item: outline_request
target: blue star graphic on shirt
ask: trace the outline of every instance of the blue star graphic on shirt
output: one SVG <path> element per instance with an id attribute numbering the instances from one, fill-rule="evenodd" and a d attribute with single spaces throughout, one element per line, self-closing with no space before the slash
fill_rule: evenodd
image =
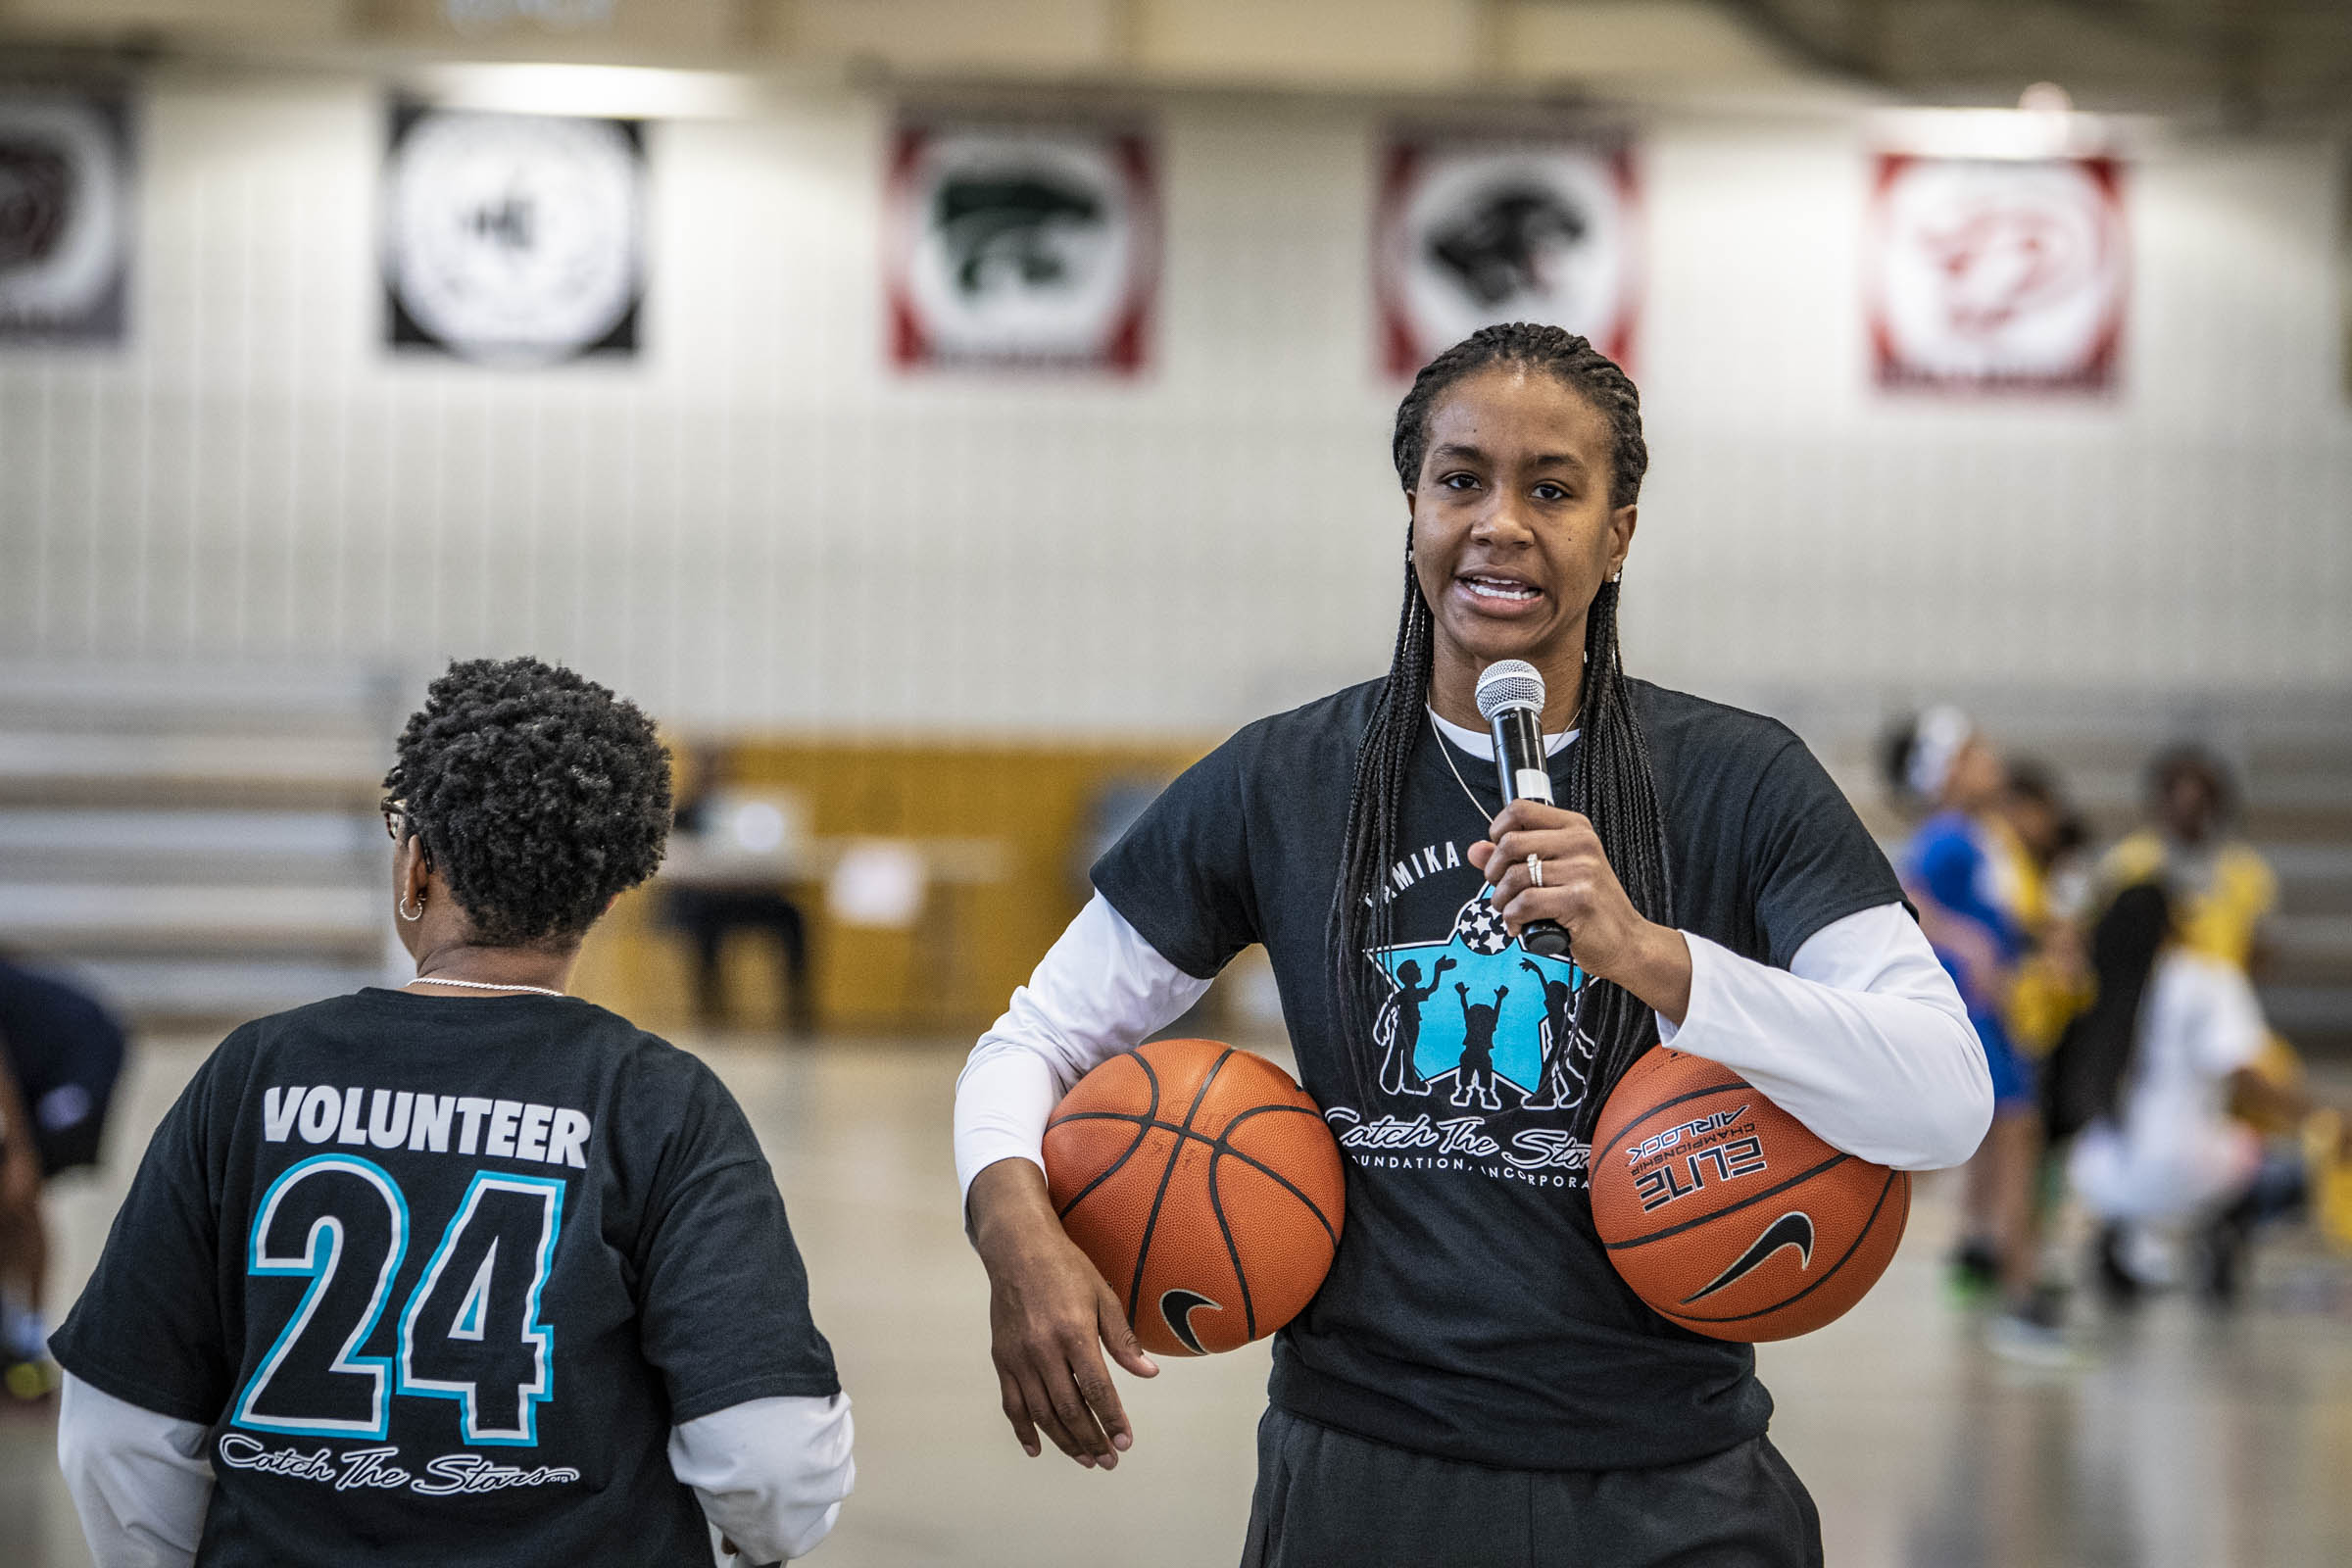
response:
<path id="1" fill-rule="evenodd" d="M 1520 1101 L 1550 1109 L 1564 1088 L 1580 1097 L 1590 1040 L 1576 1041 L 1565 1065 L 1571 1083 L 1547 1088 L 1544 1081 L 1547 1044 L 1554 1029 L 1565 1035 L 1575 996 L 1589 978 L 1572 960 L 1528 955 L 1509 935 L 1486 889 L 1464 905 L 1444 941 L 1399 944 L 1368 955 L 1391 987 L 1374 1026 L 1376 1054 L 1382 1062 L 1382 1087 L 1392 1093 L 1422 1094 L 1449 1075 L 1455 1102 L 1503 1109 L 1495 1079 L 1518 1090 Z M 1400 1047 L 1410 1041 L 1410 1073 Z"/>

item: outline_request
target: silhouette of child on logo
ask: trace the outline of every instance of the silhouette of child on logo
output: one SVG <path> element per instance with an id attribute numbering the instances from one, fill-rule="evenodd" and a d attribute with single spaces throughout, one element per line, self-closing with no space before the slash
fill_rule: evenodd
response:
<path id="1" fill-rule="evenodd" d="M 1572 1059 L 1577 1035 L 1575 1004 L 1578 993 L 1567 981 L 1554 979 L 1532 959 L 1522 958 L 1519 966 L 1536 975 L 1544 992 L 1545 1013 L 1541 1027 L 1543 1051 L 1539 1084 L 1539 1099 L 1530 1099 L 1526 1108 L 1568 1109 L 1582 1102 L 1586 1083 Z"/>
<path id="2" fill-rule="evenodd" d="M 1494 1083 L 1492 1050 L 1501 1003 L 1507 995 L 1507 987 L 1496 987 L 1494 1004 L 1468 1003 L 1466 983 L 1456 982 L 1454 988 L 1464 1015 L 1465 1038 L 1457 1075 L 1457 1083 L 1450 1103 L 1457 1106 L 1471 1105 L 1474 1093 L 1482 1109 L 1502 1109 Z"/>
<path id="3" fill-rule="evenodd" d="M 1421 1020 L 1421 1004 L 1435 995 L 1443 974 L 1457 965 L 1451 956 L 1439 957 L 1427 987 L 1420 986 L 1420 966 L 1411 958 L 1398 963 L 1395 972 L 1396 987 L 1375 1023 L 1374 1038 L 1383 1051 L 1379 1078 L 1382 1091 L 1394 1095 L 1427 1096 L 1428 1086 L 1416 1069 L 1415 1055 Z"/>

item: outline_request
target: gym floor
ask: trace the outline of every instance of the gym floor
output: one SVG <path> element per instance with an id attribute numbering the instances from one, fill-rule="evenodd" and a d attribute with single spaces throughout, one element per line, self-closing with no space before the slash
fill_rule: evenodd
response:
<path id="1" fill-rule="evenodd" d="M 1992 1359 L 1943 1297 L 1938 1262 L 1953 1228 L 1951 1178 L 1923 1182 L 1904 1249 L 1875 1294 L 1834 1329 L 1762 1351 L 1762 1371 L 1780 1405 L 1772 1433 L 1820 1501 L 1831 1564 L 1918 1568 L 2286 1568 L 2352 1563 L 2352 1272 L 2289 1235 L 2267 1248 L 2247 1308 L 2224 1321 L 2168 1298 L 2121 1324 L 2082 1310 L 2083 1365 L 2067 1371 L 2024 1371 Z M 776 1166 L 813 1280 L 815 1307 L 857 1404 L 860 1483 L 835 1533 L 811 1561 L 837 1568 L 1046 1568 L 1102 1563 L 1200 1568 L 1235 1560 L 1247 1516 L 1265 1347 L 1207 1361 L 1168 1364 L 1154 1383 L 1126 1385 L 1139 1445 L 1113 1475 L 1083 1472 L 1057 1456 L 1025 1460 L 1004 1427 L 987 1351 L 985 1280 L 959 1232 L 947 1126 L 961 1045 L 832 1041 L 793 1050 L 751 1039 L 697 1043 L 747 1105 Z M 119 1102 L 110 1169 L 54 1194 L 61 1303 L 79 1288 L 150 1130 L 209 1048 L 209 1041 L 151 1042 L 134 1059 Z M 54 1463 L 46 1412 L 0 1411 L 0 1563 L 46 1568 L 89 1561 Z"/>

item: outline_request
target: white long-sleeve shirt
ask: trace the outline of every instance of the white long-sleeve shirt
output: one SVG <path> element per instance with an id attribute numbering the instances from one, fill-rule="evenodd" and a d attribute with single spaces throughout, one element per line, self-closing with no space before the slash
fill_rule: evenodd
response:
<path id="1" fill-rule="evenodd" d="M 1836 1149 L 1896 1169 L 1926 1170 L 1959 1164 L 1972 1154 L 1991 1122 L 1992 1093 L 1984 1057 L 1957 992 L 1907 909 L 1893 902 L 1832 921 L 1799 946 L 1787 971 L 1740 956 L 1703 937 L 1685 931 L 1692 965 L 1690 1004 L 1680 1025 L 1659 1016 L 1660 1039 L 1728 1066 Z M 1054 1104 L 1087 1070 L 1166 1026 L 1193 1004 L 1211 983 L 1178 969 L 1098 894 L 1078 915 L 973 1051 L 959 1079 L 955 1119 L 956 1163 L 964 1190 L 985 1166 L 1008 1157 L 1042 1162 L 1043 1132 Z M 1490 739 L 1431 714 L 1449 741 L 1474 755 L 1492 757 Z M 1545 738 L 1548 754 L 1576 739 L 1573 731 Z"/>
<path id="2" fill-rule="evenodd" d="M 667 1447 L 672 1473 L 695 1492 L 709 1520 L 736 1544 L 746 1562 L 765 1564 L 803 1557 L 827 1536 L 855 1483 L 854 1427 L 847 1396 L 780 1396 L 746 1401 L 673 1427 Z M 59 1458 L 97 1568 L 182 1568 L 194 1558 L 214 1486 L 205 1426 L 161 1414 L 109 1395 L 69 1373 L 65 1375 L 59 1414 Z"/>

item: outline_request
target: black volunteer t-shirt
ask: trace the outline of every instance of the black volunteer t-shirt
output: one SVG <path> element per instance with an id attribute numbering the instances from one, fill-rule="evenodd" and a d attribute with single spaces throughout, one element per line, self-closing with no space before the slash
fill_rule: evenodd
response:
<path id="1" fill-rule="evenodd" d="M 207 1061 L 157 1131 L 92 1279 L 52 1347 L 64 1367 L 111 1396 L 208 1428 L 216 1483 L 199 1563 L 668 1564 L 709 1561 L 698 1502 L 671 1475 L 664 1447 L 670 1427 L 757 1397 L 837 1394 L 832 1351 L 809 1318 L 806 1275 L 769 1169 L 742 1110 L 702 1061 L 578 999 L 453 999 L 369 989 L 240 1027 Z"/>
<path id="2" fill-rule="evenodd" d="M 1587 1188 L 1588 1144 L 1568 1131 L 1582 1105 L 1592 1045 L 1574 1023 L 1583 975 L 1570 961 L 1532 956 L 1508 938 L 1466 853 L 1501 806 L 1492 763 L 1442 741 L 1426 722 L 1411 760 L 1388 891 L 1395 902 L 1395 946 L 1365 958 L 1386 976 L 1387 996 L 1373 1026 L 1376 1102 L 1360 1103 L 1342 1053 L 1324 945 L 1354 759 L 1378 687 L 1366 684 L 1248 727 L 1178 779 L 1092 871 L 1097 888 L 1170 962 L 1207 978 L 1253 941 L 1268 948 L 1301 1074 L 1349 1157 L 1347 1227 L 1326 1285 L 1276 1344 L 1271 1398 L 1293 1414 L 1408 1448 L 1502 1468 L 1601 1469 L 1671 1464 L 1722 1450 L 1764 1431 L 1771 1407 L 1747 1347 L 1696 1337 L 1650 1312 L 1619 1280 L 1592 1231 Z M 1825 924 L 1901 898 L 1895 876 L 1844 799 L 1800 741 L 1777 721 L 1636 681 L 1633 701 L 1650 750 L 1665 818 L 1679 926 L 1781 968 Z M 1556 794 L 1564 798 L 1571 748 L 1551 760 Z"/>

